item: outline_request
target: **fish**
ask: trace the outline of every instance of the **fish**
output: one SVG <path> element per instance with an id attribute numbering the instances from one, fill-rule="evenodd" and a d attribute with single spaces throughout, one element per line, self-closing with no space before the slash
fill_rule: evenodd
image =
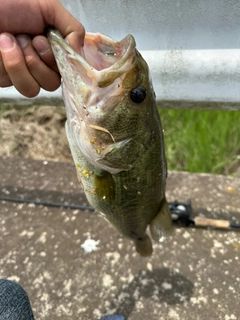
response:
<path id="1" fill-rule="evenodd" d="M 150 256 L 153 252 L 152 243 L 147 231 L 149 226 L 152 240 L 159 241 L 173 232 L 171 216 L 165 194 L 167 171 L 167 165 L 164 147 L 164 137 L 148 65 L 137 49 L 134 37 L 129 34 L 120 41 L 116 41 L 107 36 L 97 33 L 86 33 L 83 47 L 78 53 L 66 42 L 57 30 L 51 29 L 48 33 L 48 39 L 51 45 L 62 79 L 62 93 L 67 115 L 66 128 L 66 134 L 75 165 L 78 179 L 82 186 L 89 203 L 125 237 L 130 239 L 134 242 L 137 253 L 144 257 Z"/>

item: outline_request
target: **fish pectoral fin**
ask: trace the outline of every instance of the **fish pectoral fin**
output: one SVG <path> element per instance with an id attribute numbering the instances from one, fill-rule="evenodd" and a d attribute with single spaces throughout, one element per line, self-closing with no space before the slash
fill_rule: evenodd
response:
<path id="1" fill-rule="evenodd" d="M 127 144 L 132 140 L 131 138 L 127 138 L 127 139 L 117 142 L 114 143 L 109 145 L 102 151 L 101 155 L 104 157 L 108 157 L 112 155 L 115 155 L 125 150 Z"/>
<path id="2" fill-rule="evenodd" d="M 122 171 L 126 171 L 130 170 L 133 166 L 129 163 L 129 159 L 127 149 L 128 149 L 127 144 L 133 139 L 129 138 L 119 142 L 114 143 L 108 146 L 102 151 L 101 152 L 100 156 L 96 160 L 99 166 L 103 169 L 108 171 L 112 173 L 117 173 Z"/>
<path id="3" fill-rule="evenodd" d="M 139 255 L 143 257 L 146 257 L 151 255 L 153 251 L 152 244 L 151 240 L 147 234 L 145 234 L 145 236 L 141 238 L 134 240 L 136 250 Z"/>
<path id="4" fill-rule="evenodd" d="M 168 204 L 166 200 L 166 198 L 164 198 L 161 207 L 159 211 L 153 220 L 151 221 L 150 226 L 150 230 L 152 238 L 156 241 L 160 241 L 163 238 L 168 238 L 173 232 L 172 220 Z"/>

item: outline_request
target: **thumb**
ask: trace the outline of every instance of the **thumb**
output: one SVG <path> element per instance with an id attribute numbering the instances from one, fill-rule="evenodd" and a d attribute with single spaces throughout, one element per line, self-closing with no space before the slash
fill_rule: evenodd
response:
<path id="1" fill-rule="evenodd" d="M 49 18 L 47 22 L 59 30 L 63 37 L 66 38 L 71 46 L 75 51 L 79 52 L 81 51 L 81 47 L 83 47 L 84 42 L 85 30 L 82 24 L 67 11 L 60 2 L 52 1 L 48 4 L 52 7 L 48 8 L 48 14 L 47 12 L 48 18 Z"/>

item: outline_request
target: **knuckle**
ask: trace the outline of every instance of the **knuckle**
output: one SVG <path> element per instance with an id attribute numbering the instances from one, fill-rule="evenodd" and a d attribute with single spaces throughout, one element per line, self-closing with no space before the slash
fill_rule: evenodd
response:
<path id="1" fill-rule="evenodd" d="M 29 56 L 25 56 L 25 58 L 26 64 L 29 70 L 31 70 L 35 68 L 36 68 L 37 64 L 38 62 L 39 64 L 38 58 L 37 60 L 36 56 L 32 55 L 27 55 Z"/>
<path id="2" fill-rule="evenodd" d="M 22 61 L 18 60 L 6 60 L 8 61 L 4 61 L 4 65 L 5 69 L 7 72 L 7 73 L 11 74 L 20 73 L 22 70 L 24 66 L 23 65 Z"/>

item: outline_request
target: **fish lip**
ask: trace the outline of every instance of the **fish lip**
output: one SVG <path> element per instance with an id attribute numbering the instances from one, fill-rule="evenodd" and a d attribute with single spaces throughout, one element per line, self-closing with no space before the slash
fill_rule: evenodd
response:
<path id="1" fill-rule="evenodd" d="M 77 53 L 67 42 L 62 36 L 60 32 L 59 31 L 55 29 L 51 29 L 48 34 L 48 39 L 53 47 L 55 42 L 57 44 L 61 47 L 61 48 L 74 57 L 77 57 L 77 60 L 87 69 L 91 68 L 82 55 Z"/>
<path id="2" fill-rule="evenodd" d="M 127 61 L 129 65 L 129 58 L 136 47 L 135 40 L 132 35 L 128 35 L 123 39 L 119 42 L 116 41 L 107 36 L 97 33 L 86 33 L 85 35 L 84 46 L 81 53 L 77 53 L 67 42 L 62 36 L 59 31 L 55 29 L 51 29 L 48 34 L 48 39 L 53 47 L 56 42 L 60 47 L 60 48 L 66 52 L 71 60 L 74 60 L 78 63 L 74 66 L 78 69 L 78 65 L 85 70 L 90 78 L 95 78 L 96 82 L 99 87 L 104 87 L 113 82 L 116 78 L 120 76 L 128 70 L 124 67 L 127 63 Z M 88 60 L 87 56 L 88 52 L 84 49 L 88 44 L 90 42 L 94 43 L 96 47 L 98 41 L 104 43 L 105 43 L 113 48 L 123 48 L 121 54 L 119 54 L 119 58 L 112 59 L 113 63 L 106 67 L 103 67 L 99 69 L 94 66 L 86 61 Z M 100 45 L 97 47 L 100 48 Z"/>

